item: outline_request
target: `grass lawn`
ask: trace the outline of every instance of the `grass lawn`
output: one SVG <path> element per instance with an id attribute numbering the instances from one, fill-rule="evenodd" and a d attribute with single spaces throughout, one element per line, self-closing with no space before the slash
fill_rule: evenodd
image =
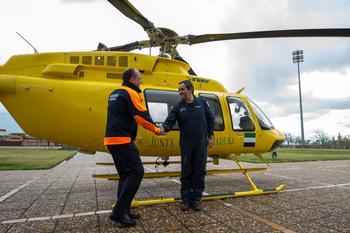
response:
<path id="1" fill-rule="evenodd" d="M 64 160 L 69 158 L 74 155 L 78 151 L 74 150 L 66 150 L 52 149 L 34 148 L 36 149 L 28 148 L 0 148 L 0 170 L 28 170 L 43 169 L 47 169 L 51 168 L 59 163 Z"/>
<path id="2" fill-rule="evenodd" d="M 335 160 L 350 160 L 350 150 L 346 150 L 324 149 L 299 149 L 285 148 L 281 148 L 276 150 L 277 154 L 277 158 L 273 159 L 271 152 L 263 154 L 263 158 L 267 161 L 272 163 L 287 162 L 297 162 L 312 161 Z M 259 163 L 263 162 L 254 155 L 250 154 L 246 154 L 248 155 L 243 155 L 239 157 L 240 162 L 241 161 Z"/>

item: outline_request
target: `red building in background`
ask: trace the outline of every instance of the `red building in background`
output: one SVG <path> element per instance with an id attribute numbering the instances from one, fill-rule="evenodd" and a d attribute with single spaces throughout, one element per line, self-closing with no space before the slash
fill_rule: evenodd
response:
<path id="1" fill-rule="evenodd" d="M 45 140 L 37 138 L 27 135 L 24 133 L 8 133 L 7 134 L 6 129 L 0 129 L 0 146 L 14 146 L 35 147 L 49 147 L 60 146 L 55 143 Z"/>

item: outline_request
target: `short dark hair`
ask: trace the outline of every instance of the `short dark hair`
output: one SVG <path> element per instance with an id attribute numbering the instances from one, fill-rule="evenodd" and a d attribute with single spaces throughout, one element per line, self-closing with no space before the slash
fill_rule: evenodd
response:
<path id="1" fill-rule="evenodd" d="M 192 94 L 194 94 L 194 87 L 191 81 L 189 80 L 184 80 L 178 83 L 180 84 L 178 85 L 183 84 L 185 85 L 187 89 L 192 90 Z"/>
<path id="2" fill-rule="evenodd" d="M 123 73 L 122 78 L 124 83 L 126 82 L 130 82 L 129 81 L 132 77 L 136 77 L 136 69 L 134 68 L 127 68 Z"/>

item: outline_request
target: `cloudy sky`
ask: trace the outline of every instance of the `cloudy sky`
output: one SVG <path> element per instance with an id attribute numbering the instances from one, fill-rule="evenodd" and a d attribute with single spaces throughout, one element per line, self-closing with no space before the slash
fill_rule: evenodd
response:
<path id="1" fill-rule="evenodd" d="M 246 95 L 255 100 L 271 119 L 275 127 L 286 133 L 300 135 L 299 101 L 296 64 L 292 63 L 292 50 L 304 49 L 304 62 L 300 65 L 303 100 L 305 136 L 310 139 L 316 130 L 322 130 L 330 136 L 341 134 L 350 136 L 350 38 L 285 38 L 283 39 L 259 39 L 213 42 L 189 46 L 179 46 L 179 52 L 188 61 L 199 76 L 215 79 L 222 82 L 231 93 L 244 86 Z M 13 54 L 31 53 L 34 51 L 16 34 L 17 30 L 41 52 L 62 51 L 83 51 L 96 49 L 98 42 L 102 42 L 109 46 L 115 46 L 148 38 L 140 26 L 120 13 L 106 0 L 2 0 L 0 4 L 1 13 L 0 64 L 4 63 Z M 133 5 L 147 18 L 157 26 L 170 28 L 176 31 L 179 35 L 235 32 L 288 29 L 350 27 L 350 2 L 346 0 L 239 0 L 179 0 L 175 1 L 161 0 L 130 0 Z M 6 128 L 9 132 L 19 130 L 3 106 L 0 104 L 0 128 Z"/>

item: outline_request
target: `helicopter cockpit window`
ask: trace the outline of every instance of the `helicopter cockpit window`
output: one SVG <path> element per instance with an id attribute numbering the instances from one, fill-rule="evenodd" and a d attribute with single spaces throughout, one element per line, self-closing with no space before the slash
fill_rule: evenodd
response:
<path id="1" fill-rule="evenodd" d="M 274 127 L 272 123 L 266 115 L 259 107 L 255 102 L 248 98 L 248 100 L 250 104 L 253 109 L 258 120 L 260 126 L 262 130 L 267 130 L 274 129 Z"/>
<path id="2" fill-rule="evenodd" d="M 168 91 L 158 90 L 146 89 L 144 92 L 148 110 L 154 122 L 157 124 L 163 123 L 166 119 L 172 107 L 177 104 L 180 100 L 181 97 L 177 94 L 179 93 L 175 91 Z M 178 124 L 176 123 L 173 128 L 174 129 L 178 129 Z"/>
<path id="3" fill-rule="evenodd" d="M 208 101 L 209 106 L 212 113 L 214 113 L 215 119 L 215 125 L 214 129 L 218 131 L 220 131 L 224 130 L 224 124 L 222 112 L 218 97 L 216 95 L 212 94 L 207 94 L 201 93 L 200 92 L 199 97 L 203 98 Z"/>
<path id="4" fill-rule="evenodd" d="M 227 96 L 227 101 L 229 106 L 233 130 L 238 131 L 254 131 L 255 127 L 253 121 L 252 121 L 250 113 L 247 107 L 241 99 L 236 97 L 229 96 L 228 98 Z"/>

